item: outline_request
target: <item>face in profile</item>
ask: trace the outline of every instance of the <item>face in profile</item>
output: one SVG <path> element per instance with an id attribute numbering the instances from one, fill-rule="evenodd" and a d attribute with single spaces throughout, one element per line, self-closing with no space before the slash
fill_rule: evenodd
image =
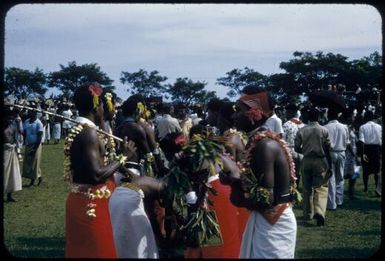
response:
<path id="1" fill-rule="evenodd" d="M 249 107 L 242 102 L 238 100 L 235 105 L 236 110 L 234 114 L 233 113 L 234 121 L 235 125 L 238 130 L 244 131 L 248 132 L 254 129 L 254 127 L 248 116 L 247 117 L 245 113 L 249 110 Z"/>

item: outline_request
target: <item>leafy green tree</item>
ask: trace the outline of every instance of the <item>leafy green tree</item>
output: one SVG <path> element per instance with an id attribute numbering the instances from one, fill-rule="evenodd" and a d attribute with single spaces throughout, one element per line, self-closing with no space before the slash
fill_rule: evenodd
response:
<path id="1" fill-rule="evenodd" d="M 314 90 L 321 89 L 326 89 L 329 84 L 335 84 L 344 82 L 347 77 L 349 70 L 349 65 L 348 58 L 339 54 L 327 53 L 326 55 L 321 52 L 318 52 L 314 55 L 309 52 L 301 53 L 303 52 L 294 52 L 293 55 L 295 57 L 287 62 L 280 62 L 280 68 L 282 69 L 294 79 L 295 84 L 294 88 L 300 93 L 307 93 Z"/>
<path id="2" fill-rule="evenodd" d="M 264 75 L 247 67 L 242 70 L 238 69 L 234 69 L 226 73 L 226 77 L 218 78 L 216 84 L 224 86 L 230 90 L 226 93 L 230 97 L 234 97 L 239 94 L 242 89 L 247 85 L 254 84 L 264 88 L 267 86 L 267 76 Z"/>
<path id="3" fill-rule="evenodd" d="M 276 73 L 278 74 L 273 74 L 268 77 L 268 85 L 266 88 L 269 92 L 274 98 L 278 104 L 286 104 L 291 102 L 295 103 L 299 103 L 299 97 L 302 93 L 296 84 L 294 78 L 292 74 L 284 73 Z"/>
<path id="4" fill-rule="evenodd" d="M 286 80 L 276 82 L 280 76 L 274 75 L 270 76 L 270 81 L 269 88 L 282 93 L 282 89 L 278 86 L 286 83 L 288 86 L 285 91 L 290 95 L 298 95 L 303 93 L 308 94 L 309 92 L 321 89 L 327 89 L 329 85 L 343 84 L 345 87 L 345 98 L 357 100 L 358 103 L 365 102 L 365 99 L 375 100 L 379 96 L 371 91 L 373 87 L 379 88 L 381 82 L 382 70 L 382 58 L 378 52 L 374 52 L 367 57 L 350 61 L 344 55 L 331 53 L 323 54 L 321 51 L 314 54 L 307 52 L 294 52 L 293 55 L 295 57 L 287 62 L 281 62 L 280 68 L 286 71 Z M 359 85 L 362 91 L 358 96 L 355 92 Z"/>
<path id="5" fill-rule="evenodd" d="M 67 66 L 59 65 L 61 70 L 50 73 L 48 83 L 50 87 L 56 87 L 62 91 L 64 97 L 68 99 L 71 98 L 74 92 L 77 88 L 81 86 L 90 84 L 95 81 L 102 85 L 105 91 L 112 91 L 116 88 L 111 85 L 113 81 L 108 77 L 106 73 L 102 72 L 99 66 L 95 63 L 85 64 L 81 65 L 77 65 L 75 61 L 71 61 L 73 62 L 69 62 Z"/>
<path id="6" fill-rule="evenodd" d="M 204 90 L 207 83 L 198 81 L 194 83 L 191 79 L 185 78 L 177 78 L 174 84 L 167 86 L 167 93 L 169 93 L 173 101 L 182 103 L 187 105 L 191 105 L 194 103 L 204 103 L 206 100 L 216 96 L 216 91 L 208 91 Z"/>
<path id="7" fill-rule="evenodd" d="M 149 73 L 141 68 L 138 72 L 131 73 L 122 71 L 120 80 L 122 84 L 127 84 L 131 87 L 127 91 L 131 93 L 131 94 L 135 94 L 140 93 L 143 97 L 147 98 L 155 96 L 162 96 L 163 92 L 166 90 L 166 86 L 162 83 L 167 80 L 167 77 L 161 76 L 157 70 L 153 71 Z"/>
<path id="8" fill-rule="evenodd" d="M 4 94 L 4 96 L 12 95 L 19 99 L 26 99 L 33 96 L 38 96 L 43 97 L 47 90 L 49 90 L 45 87 L 46 81 L 46 76 L 41 69 L 37 68 L 33 71 L 31 71 L 14 67 L 10 67 L 5 69 Z"/>
<path id="9" fill-rule="evenodd" d="M 360 85 L 364 89 L 376 87 L 378 89 L 381 82 L 382 76 L 382 57 L 378 52 L 374 52 L 368 56 L 360 59 L 354 60 L 351 63 L 350 73 L 349 78 L 349 85 L 353 86 L 356 84 Z"/>

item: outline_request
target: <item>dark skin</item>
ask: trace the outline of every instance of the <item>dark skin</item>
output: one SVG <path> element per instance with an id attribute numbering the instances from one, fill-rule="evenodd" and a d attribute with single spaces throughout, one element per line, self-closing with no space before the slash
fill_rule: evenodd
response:
<path id="1" fill-rule="evenodd" d="M 104 182 L 118 170 L 121 165 L 118 161 L 114 161 L 105 167 L 103 162 L 105 150 L 104 145 L 100 139 L 95 129 L 90 127 L 85 127 L 75 138 L 70 149 L 71 159 L 71 164 L 73 171 L 73 182 L 81 184 L 90 184 L 94 185 L 103 183 Z M 103 111 L 102 105 L 97 108 L 98 109 L 87 113 L 82 112 L 78 114 L 94 122 L 98 122 L 102 119 Z M 132 151 L 135 148 L 127 143 L 127 138 L 123 145 L 124 149 L 124 153 L 128 158 L 132 157 Z"/>
<path id="2" fill-rule="evenodd" d="M 133 141 L 138 149 L 134 156 L 132 157 L 132 161 L 137 162 L 144 157 L 147 153 L 151 152 L 149 144 L 147 140 L 147 137 L 145 129 L 139 124 L 135 122 L 126 122 L 118 128 L 115 133 L 118 137 L 122 137 L 126 136 L 128 140 L 129 140 Z"/>
<path id="3" fill-rule="evenodd" d="M 228 142 L 232 145 L 230 146 L 226 146 L 226 150 L 233 156 L 236 161 L 240 161 L 243 157 L 243 153 L 245 148 L 245 146 L 243 143 L 239 134 L 232 134 L 232 135 L 228 137 Z M 217 124 L 217 126 L 222 134 L 223 135 L 225 135 L 228 130 L 233 126 L 232 122 L 231 122 L 224 117 L 220 112 L 218 115 Z M 229 117 L 234 118 L 235 113 Z"/>
<path id="4" fill-rule="evenodd" d="M 133 184 L 141 189 L 145 195 L 145 198 L 158 199 L 162 199 L 164 196 L 165 189 L 167 188 L 167 183 L 159 179 L 147 176 L 136 176 L 134 175 L 130 178 L 125 178 L 121 180 L 124 182 L 129 182 Z"/>
<path id="5" fill-rule="evenodd" d="M 156 144 L 155 133 L 146 122 L 139 121 L 138 124 L 142 127 L 145 132 L 147 141 L 150 151 L 152 151 L 156 148 Z"/>
<path id="6" fill-rule="evenodd" d="M 7 118 L 5 122 L 5 128 L 3 132 L 3 138 L 4 138 L 3 142 L 6 143 L 14 144 L 15 142 L 14 136 L 16 131 L 14 127 L 12 125 L 12 120 L 11 118 Z"/>
<path id="7" fill-rule="evenodd" d="M 252 153 L 250 163 L 250 167 L 262 186 L 272 191 L 271 195 L 270 202 L 274 202 L 274 196 L 289 193 L 290 187 L 290 181 L 289 170 L 285 154 L 279 143 L 271 139 L 265 138 L 257 143 Z M 231 184 L 232 192 L 230 200 L 235 206 L 249 208 L 247 209 L 255 210 L 261 208 L 254 202 L 252 202 L 244 196 L 244 191 L 243 186 L 246 181 L 241 178 L 239 169 L 237 165 L 226 157 L 222 156 L 223 167 L 225 172 L 229 172 L 228 176 L 220 175 L 221 182 L 227 184 Z M 250 108 L 245 104 L 239 101 L 236 104 L 237 111 L 235 116 L 237 127 L 241 130 L 248 132 L 257 128 L 263 124 L 263 121 L 252 123 L 244 113 Z"/>
<path id="8" fill-rule="evenodd" d="M 133 156 L 132 161 L 139 163 L 140 159 L 144 158 L 146 154 L 151 152 L 151 147 L 147 138 L 149 134 L 147 133 L 143 123 L 131 122 L 123 122 L 121 126 L 120 126 L 115 130 L 115 134 L 120 137 L 126 136 L 129 140 L 133 141 L 138 149 L 137 153 Z M 144 200 L 145 206 L 146 211 L 148 215 L 155 234 L 158 239 L 162 238 L 160 230 L 156 220 L 156 216 L 154 211 L 155 207 L 154 204 L 157 197 L 153 195 L 161 194 L 159 192 L 164 190 L 159 188 L 160 181 L 154 178 L 146 177 L 145 176 L 137 177 L 133 176 L 132 183 L 136 185 L 142 189 L 146 196 Z M 136 118 L 136 115 L 129 115 L 134 119 Z M 162 185 L 163 188 L 166 185 Z M 148 198 L 147 195 L 151 195 Z"/>

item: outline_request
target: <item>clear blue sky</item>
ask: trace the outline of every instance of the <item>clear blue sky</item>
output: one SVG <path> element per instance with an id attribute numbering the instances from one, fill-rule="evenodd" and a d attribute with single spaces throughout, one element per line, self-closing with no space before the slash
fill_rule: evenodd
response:
<path id="1" fill-rule="evenodd" d="M 124 99 L 128 97 L 127 87 L 118 82 L 122 71 L 136 72 L 141 68 L 148 71 L 157 70 L 160 74 L 169 78 L 168 83 L 173 83 L 177 77 L 187 77 L 195 81 L 204 81 L 208 83 L 207 90 L 216 90 L 219 97 L 225 97 L 227 90 L 215 84 L 217 78 L 222 77 L 231 69 L 248 67 L 267 75 L 280 72 L 279 63 L 291 59 L 293 51 L 326 52 L 339 53 L 353 59 L 360 58 L 376 51 L 381 52 L 381 16 L 374 7 L 366 5 L 320 4 L 299 5 L 293 4 L 119 4 L 22 4 L 15 6 L 7 12 L 5 23 L 5 67 L 16 67 L 33 70 L 37 67 L 43 69 L 46 73 L 59 70 L 59 64 L 65 65 L 74 60 L 80 65 L 86 63 L 97 63 L 101 68 L 114 82 L 117 94 Z"/>

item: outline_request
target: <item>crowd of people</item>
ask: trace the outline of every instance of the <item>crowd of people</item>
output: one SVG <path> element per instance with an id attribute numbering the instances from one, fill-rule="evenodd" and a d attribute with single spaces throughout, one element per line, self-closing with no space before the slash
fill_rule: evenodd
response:
<path id="1" fill-rule="evenodd" d="M 205 114 L 201 107 L 189 107 L 184 104 L 162 103 L 150 104 L 139 94 L 130 96 L 118 107 L 112 94 L 105 92 L 97 82 L 77 89 L 71 102 L 63 103 L 58 102 L 29 104 L 33 109 L 25 110 L 16 105 L 7 106 L 4 121 L 4 192 L 7 202 L 15 202 L 12 193 L 22 190 L 22 178 L 28 178 L 30 188 L 38 186 L 44 181 L 40 167 L 42 147 L 52 142 L 57 145 L 64 138 L 64 178 L 67 182 L 69 191 L 65 207 L 65 257 L 76 258 L 294 258 L 297 232 L 297 223 L 292 206 L 301 201 L 304 220 L 316 220 L 315 225 L 324 227 L 327 211 L 335 211 L 344 204 L 344 180 L 348 181 L 348 200 L 357 200 L 354 184 L 362 171 L 365 193 L 368 192 L 369 175 L 374 174 L 375 195 L 381 197 L 382 139 L 382 120 L 377 107 L 370 105 L 359 109 L 351 107 L 343 110 L 330 106 L 326 109 L 310 103 L 278 106 L 268 91 L 253 85 L 246 86 L 235 102 L 224 99 L 212 98 L 207 105 Z M 63 116 L 57 117 L 44 111 Z"/>

